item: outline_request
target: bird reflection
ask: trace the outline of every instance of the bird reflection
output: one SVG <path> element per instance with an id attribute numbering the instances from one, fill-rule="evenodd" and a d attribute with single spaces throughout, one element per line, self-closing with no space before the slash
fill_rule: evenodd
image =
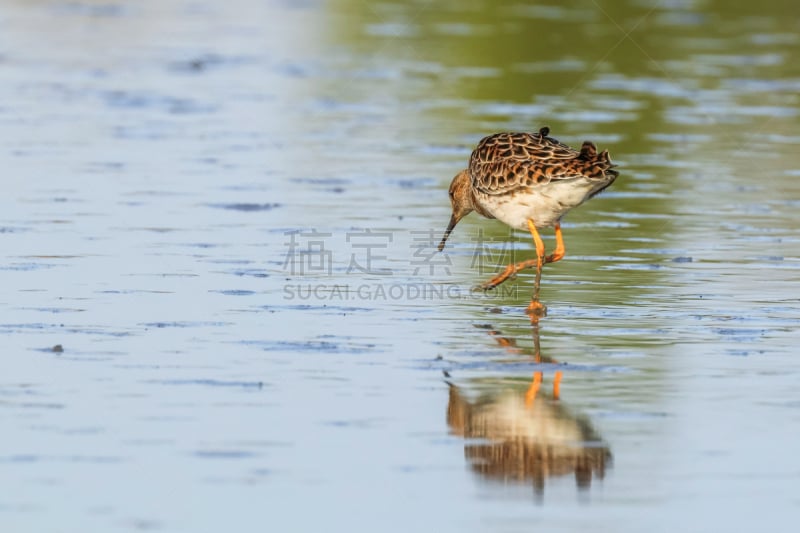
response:
<path id="1" fill-rule="evenodd" d="M 471 400 L 463 388 L 450 383 L 447 421 L 452 433 L 470 439 L 481 440 L 465 444 L 465 455 L 474 471 L 488 479 L 510 482 L 531 482 L 538 495 L 542 496 L 547 478 L 574 475 L 578 488 L 589 488 L 593 479 L 602 479 L 611 461 L 611 452 L 587 417 L 573 412 L 559 400 L 560 372 L 556 372 L 552 381 L 552 393 L 542 386 L 544 379 L 543 372 L 537 370 L 528 386 L 509 384 L 508 380 L 502 380 L 488 391 L 484 390 L 485 380 L 481 380 L 482 392 Z M 488 326 L 491 336 L 506 350 L 519 354 L 531 351 Z M 533 328 L 533 352 L 536 362 L 554 362 L 539 353 L 538 325 Z"/>

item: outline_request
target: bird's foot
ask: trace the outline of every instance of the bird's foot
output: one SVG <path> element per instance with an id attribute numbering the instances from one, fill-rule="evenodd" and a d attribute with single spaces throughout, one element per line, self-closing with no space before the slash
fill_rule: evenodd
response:
<path id="1" fill-rule="evenodd" d="M 552 263 L 556 262 L 560 260 L 564 257 L 564 253 L 560 253 L 557 251 L 545 257 L 544 262 L 545 264 Z"/>
<path id="2" fill-rule="evenodd" d="M 532 322 L 538 322 L 539 319 L 545 317 L 547 313 L 547 309 L 545 305 L 541 303 L 538 299 L 533 299 L 530 303 L 526 310 L 526 314 L 528 314 Z"/>

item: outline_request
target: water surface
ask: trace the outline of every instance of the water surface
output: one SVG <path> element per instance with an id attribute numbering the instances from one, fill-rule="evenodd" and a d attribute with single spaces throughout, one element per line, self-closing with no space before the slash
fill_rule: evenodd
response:
<path id="1" fill-rule="evenodd" d="M 223 529 L 513 531 L 637 531 L 782 529 L 797 515 L 800 467 L 793 444 L 800 425 L 797 360 L 800 170 L 798 15 L 789 2 L 555 2 L 547 4 L 476 2 L 233 2 L 9 2 L 0 18 L 0 153 L 4 170 L 0 319 L 4 353 L 0 360 L 0 522 L 7 531 L 218 531 Z M 480 138 L 497 130 L 536 130 L 543 125 L 572 146 L 589 138 L 610 151 L 622 174 L 612 188 L 565 218 L 566 260 L 545 268 L 541 295 L 550 312 L 534 329 L 525 313 L 533 280 L 527 272 L 488 295 L 470 291 L 506 261 L 531 255 L 530 237 L 472 214 L 457 227 L 444 254 L 432 253 L 449 216 L 446 188 Z M 552 390 L 556 372 L 563 376 L 558 396 Z"/>

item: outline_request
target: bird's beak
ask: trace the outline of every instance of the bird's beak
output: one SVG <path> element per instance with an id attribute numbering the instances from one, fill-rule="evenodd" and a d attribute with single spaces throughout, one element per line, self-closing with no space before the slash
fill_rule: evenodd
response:
<path id="1" fill-rule="evenodd" d="M 452 214 L 449 223 L 441 241 L 438 246 L 438 251 L 442 251 L 444 249 L 446 241 L 459 220 L 454 214 Z"/>

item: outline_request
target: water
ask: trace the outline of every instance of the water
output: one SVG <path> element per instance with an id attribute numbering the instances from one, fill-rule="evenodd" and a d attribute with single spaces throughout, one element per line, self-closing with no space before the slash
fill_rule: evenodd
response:
<path id="1" fill-rule="evenodd" d="M 798 94 L 800 89 L 796 9 L 787 2 L 656 2 L 516 4 L 485 2 L 201 2 L 8 2 L 0 18 L 0 140 L 4 171 L 0 386 L 0 522 L 4 531 L 210 531 L 251 529 L 456 530 L 738 531 L 785 526 L 800 510 L 795 489 L 800 471 L 793 442 L 800 427 L 797 357 L 800 263 Z M 482 135 L 501 130 L 535 130 L 546 124 L 569 145 L 591 138 L 621 166 L 615 186 L 565 219 L 566 259 L 545 269 L 541 296 L 550 313 L 533 329 L 525 313 L 533 279 L 529 272 L 489 294 L 469 292 L 508 259 L 530 257 L 530 238 L 472 214 L 457 227 L 443 256 L 431 253 L 449 219 L 446 188 Z M 537 371 L 543 382 L 534 396 L 530 382 Z M 557 401 L 552 386 L 558 371 L 563 376 Z"/>

